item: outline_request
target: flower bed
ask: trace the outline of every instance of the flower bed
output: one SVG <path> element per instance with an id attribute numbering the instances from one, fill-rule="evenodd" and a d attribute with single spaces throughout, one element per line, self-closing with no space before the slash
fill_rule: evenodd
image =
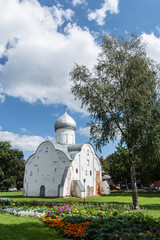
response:
<path id="1" fill-rule="evenodd" d="M 127 211 L 123 209 L 119 210 L 115 209 L 96 209 L 92 206 L 89 205 L 87 210 L 86 206 L 80 205 L 73 206 L 68 213 L 67 210 L 64 216 L 60 215 L 59 210 L 64 207 L 58 208 L 57 206 L 53 206 L 52 210 L 47 213 L 46 215 L 41 217 L 41 220 L 50 227 L 58 230 L 62 234 L 66 237 L 73 239 L 99 240 L 111 240 L 115 239 L 122 240 L 149 239 L 153 239 L 157 240 L 160 239 L 160 219 L 155 219 L 148 216 L 144 216 L 141 212 L 134 213 Z"/>

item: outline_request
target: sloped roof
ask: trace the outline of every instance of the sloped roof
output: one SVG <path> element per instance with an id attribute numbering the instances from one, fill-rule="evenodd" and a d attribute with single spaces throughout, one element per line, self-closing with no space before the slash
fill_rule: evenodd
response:
<path id="1" fill-rule="evenodd" d="M 84 143 L 82 144 L 66 145 L 59 144 L 55 143 L 53 143 L 54 146 L 56 150 L 58 150 L 64 152 L 69 159 L 72 160 L 75 158 L 76 154 L 80 152 Z"/>

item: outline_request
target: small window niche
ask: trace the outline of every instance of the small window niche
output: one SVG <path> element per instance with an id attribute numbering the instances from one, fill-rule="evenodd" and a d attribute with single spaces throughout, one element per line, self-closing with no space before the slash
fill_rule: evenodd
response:
<path id="1" fill-rule="evenodd" d="M 46 146 L 46 148 L 45 152 L 48 152 L 48 146 Z"/>
<path id="2" fill-rule="evenodd" d="M 87 166 L 91 165 L 90 164 L 89 159 L 87 159 Z"/>
<path id="3" fill-rule="evenodd" d="M 85 170 L 85 174 L 87 177 L 88 173 L 87 175 L 87 170 Z"/>
<path id="4" fill-rule="evenodd" d="M 92 171 L 90 169 L 90 176 L 92 176 Z"/>
<path id="5" fill-rule="evenodd" d="M 89 157 L 89 149 L 87 149 L 87 154 Z"/>
<path id="6" fill-rule="evenodd" d="M 78 168 L 76 168 L 76 173 L 78 173 Z"/>

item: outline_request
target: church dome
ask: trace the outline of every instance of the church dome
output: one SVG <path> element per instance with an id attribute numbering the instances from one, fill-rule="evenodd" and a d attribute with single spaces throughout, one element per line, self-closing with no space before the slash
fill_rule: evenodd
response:
<path id="1" fill-rule="evenodd" d="M 55 123 L 54 128 L 55 126 L 55 132 L 57 129 L 64 128 L 68 128 L 74 130 L 76 130 L 76 124 L 72 117 L 70 117 L 66 112 L 60 117 L 59 117 Z"/>

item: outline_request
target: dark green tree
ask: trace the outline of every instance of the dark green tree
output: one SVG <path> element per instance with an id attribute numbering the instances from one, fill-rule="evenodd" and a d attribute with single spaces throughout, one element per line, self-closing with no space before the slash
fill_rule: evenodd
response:
<path id="1" fill-rule="evenodd" d="M 102 165 L 104 164 L 108 166 L 109 166 L 109 173 L 111 176 L 114 182 L 117 183 L 125 184 L 128 189 L 128 183 L 132 182 L 131 181 L 130 166 L 129 157 L 129 153 L 125 146 L 123 146 L 120 144 L 118 144 L 118 145 L 115 152 L 106 157 L 102 163 Z M 140 181 L 143 174 L 143 165 L 142 160 L 135 156 L 135 160 L 134 160 L 136 172 L 136 178 Z"/>
<path id="2" fill-rule="evenodd" d="M 25 165 L 23 152 L 16 149 L 13 149 L 10 143 L 6 141 L 4 142 L 0 142 L 0 189 L 3 190 L 8 191 L 8 189 L 12 186 L 17 187 L 17 189 L 20 189 L 22 186 L 23 188 L 23 183 L 24 171 Z"/>
<path id="3" fill-rule="evenodd" d="M 101 156 L 100 159 L 100 161 L 102 166 L 102 170 L 104 173 L 105 174 L 109 175 L 107 174 L 109 174 L 110 168 L 106 160 L 106 159 Z"/>
<path id="4" fill-rule="evenodd" d="M 138 151 L 136 151 L 137 156 L 139 156 L 142 160 L 144 164 L 143 165 L 143 171 L 142 180 L 152 180 L 152 181 L 160 179 L 160 144 L 159 129 L 157 125 L 157 121 L 155 120 L 150 127 L 150 128 L 145 138 L 146 138 L 140 145 Z M 160 115 L 159 118 L 160 120 Z"/>
<path id="5" fill-rule="evenodd" d="M 82 105 L 86 107 L 90 115 L 91 136 L 93 141 L 99 149 L 111 140 L 114 140 L 120 137 L 122 142 L 124 142 L 129 152 L 129 157 L 131 176 L 133 205 L 134 209 L 139 209 L 138 198 L 134 160 L 134 154 L 146 139 L 146 135 L 154 121 L 157 122 L 156 126 L 160 133 L 159 119 L 157 113 L 159 110 L 159 100 L 157 92 L 159 70 L 156 64 L 147 57 L 146 54 L 145 46 L 137 36 L 133 35 L 126 40 L 121 37 L 116 40 L 113 36 L 105 35 L 102 37 L 101 52 L 98 58 L 98 62 L 95 66 L 92 72 L 85 66 L 80 66 L 76 64 L 71 73 L 70 73 L 72 84 L 71 92 L 74 94 L 75 98 L 81 101 Z"/>

